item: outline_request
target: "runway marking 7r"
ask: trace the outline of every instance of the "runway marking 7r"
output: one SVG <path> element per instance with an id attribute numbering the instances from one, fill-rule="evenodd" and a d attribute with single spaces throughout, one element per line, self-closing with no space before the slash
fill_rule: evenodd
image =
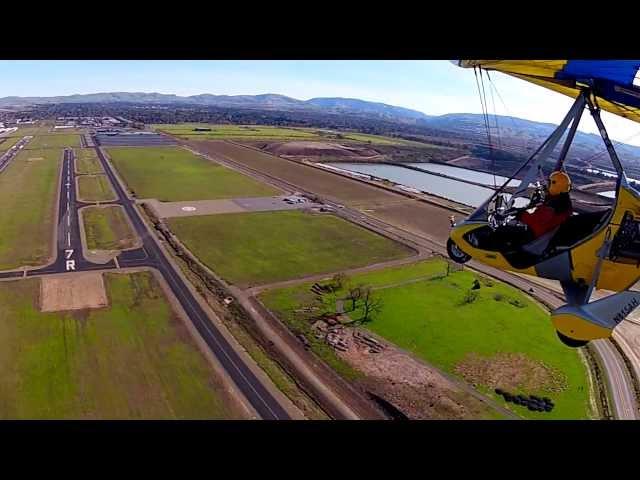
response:
<path id="1" fill-rule="evenodd" d="M 65 250 L 66 262 L 66 271 L 75 271 L 75 260 L 71 259 L 72 256 L 74 252 L 74 249 L 67 249 Z"/>

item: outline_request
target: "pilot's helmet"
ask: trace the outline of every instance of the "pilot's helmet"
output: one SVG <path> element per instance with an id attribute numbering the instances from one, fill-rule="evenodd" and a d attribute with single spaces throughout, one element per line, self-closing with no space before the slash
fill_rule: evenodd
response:
<path id="1" fill-rule="evenodd" d="M 550 195 L 557 195 L 563 193 L 568 193 L 571 188 L 571 180 L 569 176 L 566 172 L 560 171 L 553 171 L 549 177 L 548 191 Z"/>

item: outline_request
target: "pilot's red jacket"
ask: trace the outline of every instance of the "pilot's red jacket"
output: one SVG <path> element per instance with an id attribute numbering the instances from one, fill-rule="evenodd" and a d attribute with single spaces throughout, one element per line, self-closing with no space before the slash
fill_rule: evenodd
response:
<path id="1" fill-rule="evenodd" d="M 532 213 L 525 211 L 520 214 L 519 219 L 529 227 L 536 239 L 557 227 L 570 217 L 572 212 L 571 208 L 561 211 L 547 204 L 543 204 L 536 207 Z"/>

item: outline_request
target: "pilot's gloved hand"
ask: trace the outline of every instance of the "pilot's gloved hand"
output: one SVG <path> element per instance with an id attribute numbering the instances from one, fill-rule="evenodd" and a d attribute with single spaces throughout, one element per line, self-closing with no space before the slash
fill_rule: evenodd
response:
<path id="1" fill-rule="evenodd" d="M 540 189 L 536 189 L 532 194 L 528 208 L 532 208 L 542 203 L 543 203 L 545 196 L 544 192 Z"/>

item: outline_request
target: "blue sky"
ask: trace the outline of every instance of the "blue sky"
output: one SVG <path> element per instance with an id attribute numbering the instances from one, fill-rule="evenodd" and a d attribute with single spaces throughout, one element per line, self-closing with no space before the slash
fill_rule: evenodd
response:
<path id="1" fill-rule="evenodd" d="M 46 96 L 113 91 L 129 91 L 171 93 L 179 95 L 192 95 L 202 93 L 237 95 L 244 94 L 277 93 L 304 100 L 321 96 L 350 97 L 382 102 L 414 109 L 432 115 L 466 112 L 479 113 L 481 109 L 473 72 L 456 66 L 447 61 L 130 61 L 49 61 L 0 61 L 0 96 Z M 495 113 L 551 123 L 559 123 L 571 104 L 571 100 L 559 94 L 495 72 L 491 77 L 505 105 L 495 96 Z M 640 145 L 640 125 L 604 113 L 604 118 L 612 138 Z M 581 125 L 583 131 L 596 132 L 592 120 L 585 116 Z"/>

